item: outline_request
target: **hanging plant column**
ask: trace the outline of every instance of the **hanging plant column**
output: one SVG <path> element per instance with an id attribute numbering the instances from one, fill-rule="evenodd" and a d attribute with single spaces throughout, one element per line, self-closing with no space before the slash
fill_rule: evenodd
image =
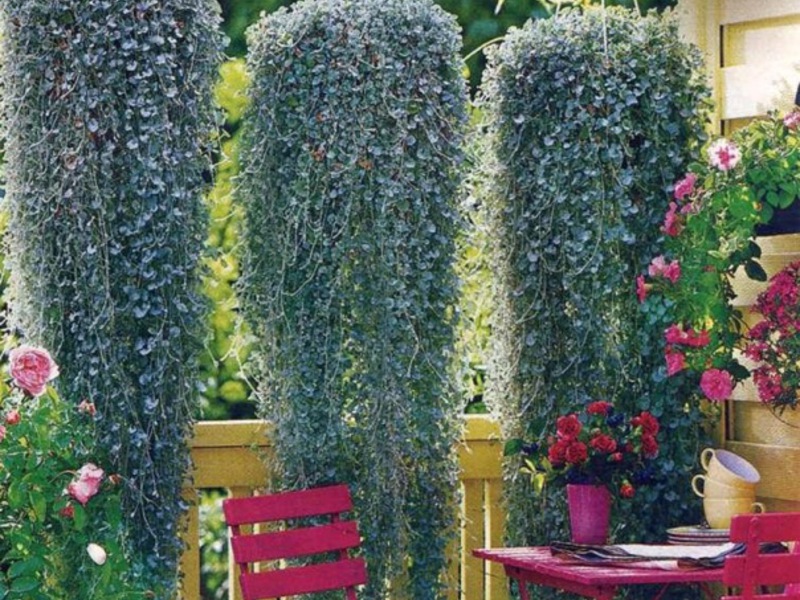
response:
<path id="1" fill-rule="evenodd" d="M 212 2 L 203 0 L 102 0 L 0 2 L 2 22 L 2 87 L 7 136 L 7 193 L 13 322 L 29 341 L 52 349 L 67 378 L 59 383 L 66 398 L 94 401 L 98 411 L 98 448 L 122 478 L 124 493 L 123 509 L 142 562 L 131 566 L 149 579 L 156 598 L 172 597 L 180 551 L 179 520 L 185 508 L 180 496 L 189 462 L 186 444 L 196 400 L 196 363 L 204 309 L 199 295 L 196 269 L 206 231 L 201 195 L 204 175 L 209 169 L 207 141 L 215 125 L 210 89 L 216 74 L 219 48 L 218 15 Z"/>
<path id="2" fill-rule="evenodd" d="M 250 37 L 249 68 L 253 83 L 249 123 L 242 141 L 240 194 L 247 220 L 244 302 L 261 351 L 262 414 L 276 424 L 275 444 L 283 486 L 307 486 L 340 480 L 353 486 L 370 572 L 366 598 L 385 597 L 387 580 L 401 576 L 392 593 L 420 599 L 439 597 L 447 531 L 451 525 L 455 485 L 454 448 L 459 400 L 449 381 L 456 289 L 453 265 L 460 142 L 465 121 L 465 88 L 458 60 L 459 38 L 455 21 L 427 0 L 333 2 L 302 1 L 262 20 Z"/>
<path id="3" fill-rule="evenodd" d="M 703 436 L 698 426 L 702 419 L 696 406 L 688 407 L 666 383 L 662 338 L 666 324 L 664 306 L 641 312 L 635 293 L 635 278 L 653 257 L 673 186 L 703 138 L 705 88 L 697 76 L 700 59 L 680 41 L 674 23 L 618 9 L 586 9 L 531 23 L 509 34 L 500 48 L 492 50 L 479 102 L 486 115 L 482 200 L 492 242 L 496 299 L 487 401 L 501 416 L 505 436 L 540 441 L 559 415 L 580 411 L 592 400 L 608 400 L 627 412 L 651 411 L 663 424 L 660 458 L 625 514 L 623 535 L 641 539 L 661 537 L 664 523 L 695 522 L 694 503 L 683 476 L 694 460 Z M 543 543 L 566 536 L 564 492 L 556 487 L 536 498 L 516 456 L 508 462 L 509 537 L 514 544 Z"/>

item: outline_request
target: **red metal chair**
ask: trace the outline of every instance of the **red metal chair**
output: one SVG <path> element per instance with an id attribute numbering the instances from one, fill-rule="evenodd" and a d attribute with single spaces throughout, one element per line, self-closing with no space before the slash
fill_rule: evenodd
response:
<path id="1" fill-rule="evenodd" d="M 741 589 L 738 596 L 724 596 L 721 600 L 800 600 L 800 558 L 800 553 L 760 553 L 760 544 L 770 542 L 795 542 L 800 540 L 800 512 L 789 513 L 749 514 L 736 516 L 732 519 L 730 533 L 731 542 L 746 543 L 745 554 L 727 557 L 724 567 L 723 584 Z M 783 593 L 766 592 L 766 586 L 781 586 L 785 586 Z"/>
<path id="2" fill-rule="evenodd" d="M 348 600 L 356 600 L 355 586 L 365 584 L 367 579 L 365 564 L 363 558 L 350 558 L 349 550 L 360 546 L 360 536 L 355 521 L 341 519 L 342 513 L 352 510 L 351 494 L 346 484 L 244 498 L 227 499 L 222 502 L 225 519 L 231 531 L 231 546 L 234 559 L 241 569 L 239 580 L 244 600 L 257 600 L 343 589 Z M 276 523 L 284 525 L 281 530 L 262 532 L 244 533 L 242 527 Z M 322 524 L 297 526 L 290 520 L 321 516 L 329 518 Z M 313 563 L 302 566 L 287 566 L 281 561 L 318 555 Z M 253 566 L 270 561 L 269 567 L 256 571 Z M 332 558 L 334 559 L 318 563 L 319 558 Z"/>

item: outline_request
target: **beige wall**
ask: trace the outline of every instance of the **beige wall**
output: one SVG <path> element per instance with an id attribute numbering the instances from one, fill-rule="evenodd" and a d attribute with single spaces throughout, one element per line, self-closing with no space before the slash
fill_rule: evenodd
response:
<path id="1" fill-rule="evenodd" d="M 715 93 L 716 107 L 714 131 L 725 131 L 740 120 L 763 114 L 772 109 L 786 109 L 792 106 L 796 89 L 800 79 L 800 0 L 679 0 L 678 11 L 683 37 L 699 46 L 706 54 L 708 76 Z"/>
<path id="2" fill-rule="evenodd" d="M 716 97 L 713 131 L 726 133 L 750 119 L 772 110 L 784 111 L 792 107 L 800 77 L 800 0 L 680 0 L 677 8 L 684 37 L 701 48 L 707 58 L 707 73 Z M 763 476 L 758 491 L 759 498 L 773 511 L 800 510 L 800 411 L 787 411 L 779 418 L 759 402 L 751 383 L 736 388 L 733 401 L 726 407 L 721 428 L 725 446 L 751 461 Z M 800 260 L 800 234 L 758 239 L 764 254 L 762 263 L 770 276 L 791 262 Z M 764 286 L 741 277 L 736 282 L 737 304 L 744 312 L 748 321 L 755 322 L 756 318 L 748 309 Z"/>

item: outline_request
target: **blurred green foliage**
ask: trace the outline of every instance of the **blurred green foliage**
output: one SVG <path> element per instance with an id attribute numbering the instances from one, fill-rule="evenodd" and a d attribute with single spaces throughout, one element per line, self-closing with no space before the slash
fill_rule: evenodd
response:
<path id="1" fill-rule="evenodd" d="M 207 274 L 204 284 L 204 292 L 211 301 L 210 327 L 211 333 L 201 360 L 202 417 L 206 419 L 251 418 L 255 416 L 255 407 L 250 398 L 250 388 L 242 372 L 242 365 L 250 353 L 246 327 L 238 320 L 238 302 L 233 287 L 240 274 L 238 258 L 233 254 L 239 238 L 241 213 L 232 200 L 233 180 L 239 170 L 238 149 L 241 118 L 247 103 L 245 91 L 248 81 L 243 58 L 233 58 L 220 66 L 220 78 L 215 88 L 215 100 L 226 116 L 220 147 L 221 153 L 216 169 L 215 185 L 206 197 L 210 218 L 210 226 L 208 238 Z"/>
<path id="2" fill-rule="evenodd" d="M 477 89 L 485 63 L 483 54 L 475 51 L 482 45 L 505 34 L 510 27 L 521 27 L 529 18 L 544 18 L 554 13 L 558 4 L 552 0 L 435 0 L 438 5 L 448 12 L 455 15 L 462 30 L 463 56 L 475 53 L 468 61 L 467 66 L 471 89 Z M 280 7 L 292 5 L 295 0 L 221 0 L 225 34 L 231 39 L 227 52 L 232 56 L 242 56 L 246 54 L 245 29 L 256 21 L 262 12 L 270 13 Z M 644 12 L 652 9 L 663 10 L 676 4 L 676 0 L 612 0 L 605 0 L 606 6 L 622 6 Z M 565 0 L 561 3 L 565 6 L 572 4 L 603 4 L 602 0 L 594 0 L 570 2 Z"/>

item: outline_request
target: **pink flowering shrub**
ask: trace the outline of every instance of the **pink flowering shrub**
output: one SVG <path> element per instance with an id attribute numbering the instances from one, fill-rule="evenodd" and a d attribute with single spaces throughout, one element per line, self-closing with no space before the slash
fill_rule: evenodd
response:
<path id="1" fill-rule="evenodd" d="M 582 414 L 575 413 L 559 416 L 556 420 L 554 432 L 535 442 L 531 443 L 516 439 L 509 440 L 505 447 L 504 454 L 522 454 L 524 463 L 523 472 L 529 474 L 537 490 L 541 490 L 546 481 L 559 481 L 567 483 L 581 483 L 604 484 L 624 499 L 635 496 L 636 486 L 650 482 L 653 470 L 649 462 L 658 457 L 659 449 L 657 437 L 660 430 L 659 420 L 646 410 L 631 418 L 616 411 L 612 403 L 605 401 L 596 401 L 587 404 Z"/>
<path id="2" fill-rule="evenodd" d="M 70 597 L 91 600 L 103 598 L 145 598 L 145 590 L 137 591 L 129 572 L 131 557 L 125 554 L 125 533 L 120 506 L 123 481 L 117 475 L 107 477 L 93 446 L 94 406 L 85 401 L 78 406 L 62 401 L 48 384 L 58 375 L 58 368 L 45 349 L 21 346 L 9 352 L 8 377 L 0 380 L 0 480 L 0 598 L 24 598 L 28 600 L 47 600 Z"/>
<path id="3" fill-rule="evenodd" d="M 731 280 L 740 268 L 752 279 L 764 281 L 767 276 L 758 262 L 761 250 L 752 240 L 758 225 L 769 222 L 775 210 L 785 208 L 800 197 L 800 136 L 798 132 L 800 113 L 795 111 L 780 118 L 776 115 L 753 123 L 738 131 L 729 139 L 720 138 L 709 144 L 705 152 L 706 162 L 691 165 L 687 174 L 673 184 L 673 199 L 667 204 L 661 230 L 664 234 L 663 253 L 653 259 L 646 273 L 638 276 L 635 283 L 636 295 L 646 310 L 656 310 L 671 317 L 672 323 L 664 332 L 664 367 L 666 376 L 674 379 L 677 385 L 688 385 L 692 394 L 715 403 L 729 399 L 737 383 L 749 377 L 749 371 L 740 363 L 736 350 L 741 348 L 745 328 L 741 312 L 731 304 L 734 296 Z M 797 385 L 800 381 L 784 382 L 786 367 L 766 359 L 753 375 L 763 401 L 790 403 L 783 386 Z M 766 339 L 757 335 L 766 329 L 757 327 L 750 334 L 748 356 L 765 358 L 769 350 Z M 790 291 L 785 285 L 781 290 L 783 302 L 791 302 Z M 771 316 L 776 324 L 781 317 L 775 312 Z"/>
<path id="4" fill-rule="evenodd" d="M 753 310 L 763 318 L 748 332 L 744 354 L 755 363 L 752 375 L 760 400 L 780 411 L 797 406 L 800 384 L 800 261 L 789 265 L 773 276 L 767 288 L 758 297 Z"/>

